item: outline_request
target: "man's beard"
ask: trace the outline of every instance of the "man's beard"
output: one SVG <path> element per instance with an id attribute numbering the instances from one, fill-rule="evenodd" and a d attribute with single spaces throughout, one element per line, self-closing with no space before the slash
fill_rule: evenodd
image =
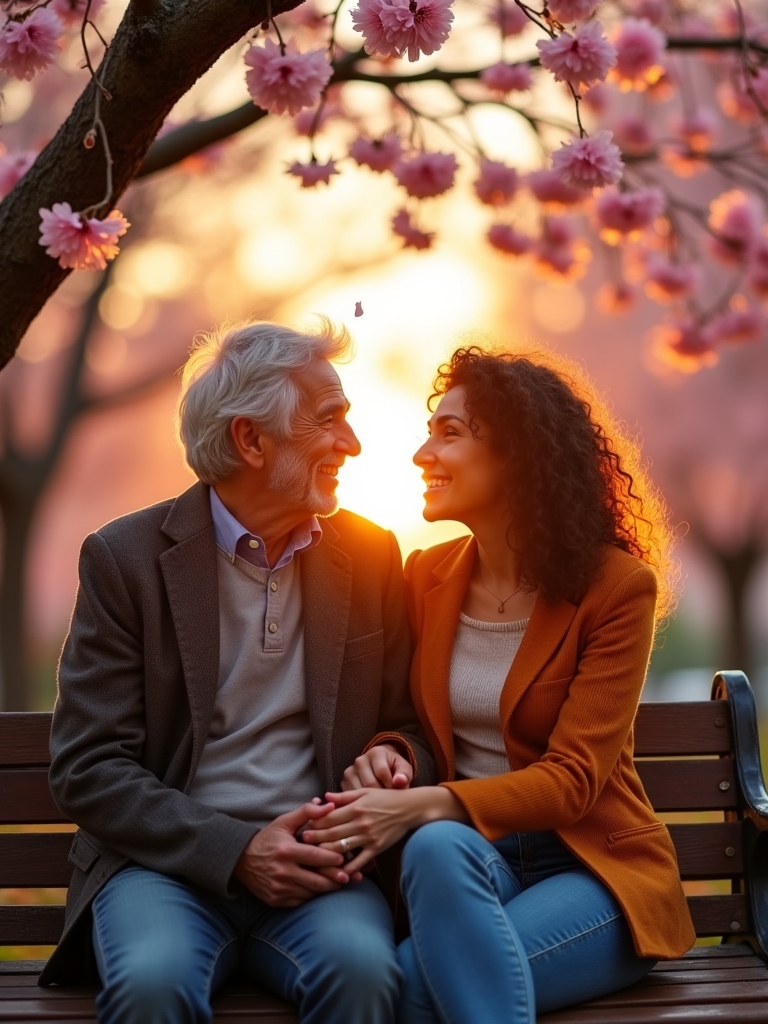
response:
<path id="1" fill-rule="evenodd" d="M 280 494 L 297 507 L 304 509 L 310 514 L 326 517 L 331 515 L 338 509 L 338 501 L 335 494 L 326 494 L 318 487 L 316 478 L 317 466 L 323 463 L 309 464 L 288 444 L 283 444 L 278 447 L 268 484 L 272 491 Z"/>

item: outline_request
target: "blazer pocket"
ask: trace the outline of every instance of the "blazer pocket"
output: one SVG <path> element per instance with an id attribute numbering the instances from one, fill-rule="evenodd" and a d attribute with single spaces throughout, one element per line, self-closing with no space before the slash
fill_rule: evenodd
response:
<path id="1" fill-rule="evenodd" d="M 384 631 L 381 629 L 377 631 L 363 636 L 351 639 L 346 641 L 345 646 L 344 661 L 347 662 L 368 655 L 379 652 L 383 649 L 383 639 Z"/>
<path id="2" fill-rule="evenodd" d="M 665 830 L 665 826 L 663 822 L 654 822 L 654 823 L 616 832 L 608 835 L 606 840 L 609 846 L 614 846 L 628 840 L 644 837 Z"/>
<path id="3" fill-rule="evenodd" d="M 87 873 L 102 853 L 84 836 L 83 832 L 77 831 L 68 856 L 68 860 L 78 868 Z"/>

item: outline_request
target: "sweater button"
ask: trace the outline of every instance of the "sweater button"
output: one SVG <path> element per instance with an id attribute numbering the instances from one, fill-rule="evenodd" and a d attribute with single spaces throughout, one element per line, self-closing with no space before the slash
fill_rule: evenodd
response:
<path id="1" fill-rule="evenodd" d="M 271 622 L 268 627 L 269 632 L 273 634 L 278 631 L 278 624 L 274 622 Z"/>

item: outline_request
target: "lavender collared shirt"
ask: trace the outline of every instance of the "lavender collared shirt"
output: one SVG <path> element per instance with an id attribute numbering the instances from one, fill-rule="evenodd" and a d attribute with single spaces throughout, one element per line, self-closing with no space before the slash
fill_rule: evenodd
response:
<path id="1" fill-rule="evenodd" d="M 265 544 L 262 538 L 247 531 L 226 508 L 212 485 L 210 491 L 210 503 L 216 541 L 233 563 L 236 554 L 258 568 L 274 571 L 290 563 L 296 553 L 316 546 L 322 540 L 322 529 L 316 516 L 312 516 L 299 525 L 293 530 L 283 553 L 275 566 L 270 567 L 267 560 Z"/>

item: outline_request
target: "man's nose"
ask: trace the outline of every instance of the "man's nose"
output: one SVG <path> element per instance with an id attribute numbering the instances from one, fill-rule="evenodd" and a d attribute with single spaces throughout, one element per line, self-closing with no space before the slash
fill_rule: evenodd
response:
<path id="1" fill-rule="evenodd" d="M 360 454 L 361 450 L 361 445 L 355 433 L 350 424 L 345 422 L 343 426 L 343 429 L 337 439 L 335 447 L 340 450 L 344 451 L 349 456 L 354 457 Z"/>

